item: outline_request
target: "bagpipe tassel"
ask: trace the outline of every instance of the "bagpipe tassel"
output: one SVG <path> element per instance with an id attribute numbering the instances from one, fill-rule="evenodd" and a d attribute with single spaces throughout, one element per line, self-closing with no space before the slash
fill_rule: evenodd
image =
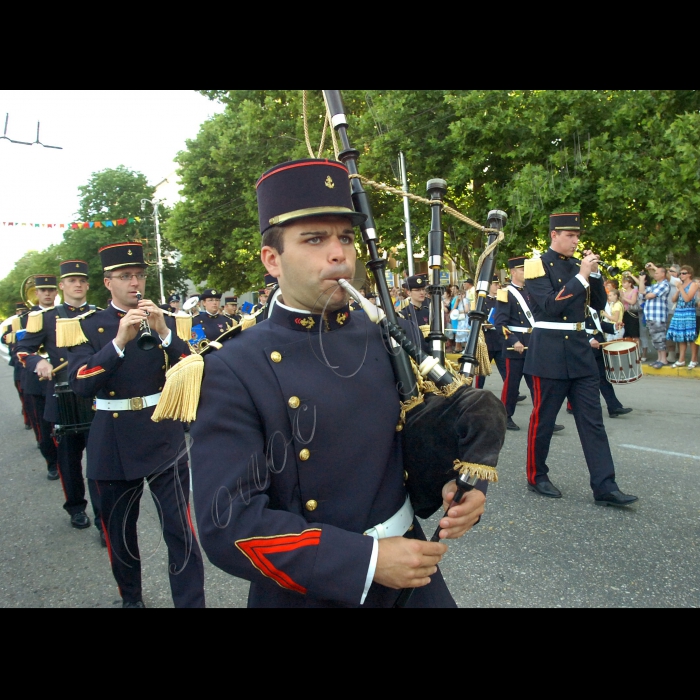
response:
<path id="1" fill-rule="evenodd" d="M 198 354 L 193 354 L 179 361 L 167 371 L 165 384 L 160 398 L 151 419 L 155 422 L 168 419 L 190 422 L 195 420 L 200 396 L 204 365 L 204 359 Z"/>
<path id="2" fill-rule="evenodd" d="M 491 376 L 491 364 L 485 339 L 483 328 L 479 328 L 479 336 L 476 351 L 476 357 L 478 365 L 478 369 L 477 374 L 480 376 Z"/>
<path id="3" fill-rule="evenodd" d="M 77 318 L 56 318 L 56 345 L 59 347 L 72 347 L 89 342 L 83 332 L 80 320 Z"/>
<path id="4" fill-rule="evenodd" d="M 494 483 L 498 481 L 498 476 L 496 468 L 491 466 L 480 464 L 465 462 L 455 459 L 454 462 L 454 469 L 460 473 L 460 475 L 467 475 L 475 477 L 482 480 Z"/>

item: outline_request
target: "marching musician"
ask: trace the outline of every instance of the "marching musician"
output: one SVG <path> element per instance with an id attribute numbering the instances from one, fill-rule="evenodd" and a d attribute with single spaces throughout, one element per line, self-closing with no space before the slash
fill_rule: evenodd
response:
<path id="1" fill-rule="evenodd" d="M 205 289 L 200 296 L 200 301 L 204 308 L 193 320 L 193 325 L 201 325 L 206 338 L 210 341 L 215 340 L 232 327 L 231 319 L 220 311 L 220 301 L 222 294 L 215 289 Z"/>
<path id="2" fill-rule="evenodd" d="M 70 386 L 80 396 L 93 397 L 96 411 L 89 434 L 87 449 L 87 476 L 95 481 L 100 496 L 101 518 L 106 535 L 112 570 L 125 608 L 143 608 L 140 561 L 136 527 L 140 502 L 146 478 L 159 515 L 168 552 L 170 584 L 175 607 L 204 607 L 203 563 L 189 515 L 189 475 L 182 423 L 168 420 L 156 424 L 151 418 L 163 387 L 167 367 L 190 355 L 189 346 L 176 334 L 176 320 L 162 310 L 152 301 L 140 298 L 145 289 L 147 275 L 141 243 L 125 242 L 106 246 L 98 250 L 104 271 L 104 284 L 112 294 L 108 309 L 85 316 L 80 322 L 86 341 L 71 348 L 69 355 Z M 140 343 L 144 336 L 150 343 Z"/>
<path id="3" fill-rule="evenodd" d="M 24 371 L 24 367 L 21 362 L 17 360 L 14 353 L 16 345 L 16 330 L 13 330 L 13 324 L 18 330 L 25 329 L 27 318 L 29 311 L 28 306 L 23 302 L 16 302 L 15 307 L 15 314 L 10 325 L 10 319 L 5 321 L 2 334 L 0 341 L 7 346 L 9 357 L 9 366 L 13 367 L 13 382 L 17 391 L 20 400 L 24 425 L 26 430 L 31 430 L 32 427 L 22 388 L 22 374 Z"/>
<path id="4" fill-rule="evenodd" d="M 420 274 L 407 277 L 403 285 L 408 290 L 410 302 L 398 315 L 416 324 L 419 328 L 430 324 L 430 303 L 426 301 L 426 288 L 428 281 L 427 275 Z"/>
<path id="5" fill-rule="evenodd" d="M 617 486 L 613 461 L 603 421 L 599 393 L 599 375 L 585 326 L 590 307 L 601 308 L 605 305 L 605 292 L 598 266 L 598 256 L 586 249 L 581 260 L 572 257 L 578 245 L 581 230 L 580 213 L 557 213 L 550 216 L 550 249 L 540 257 L 525 262 L 525 276 L 536 324 L 531 335 L 523 371 L 532 377 L 533 406 L 528 434 L 527 469 L 528 489 L 543 496 L 560 499 L 562 493 L 551 483 L 546 462 L 556 417 L 567 395 L 571 402 L 579 435 L 589 472 L 595 503 L 599 505 L 626 506 L 638 500 L 636 496 L 624 494 Z"/>
<path id="6" fill-rule="evenodd" d="M 57 398 L 54 393 L 56 381 L 67 381 L 68 352 L 62 339 L 57 338 L 58 319 L 72 319 L 95 310 L 86 303 L 86 296 L 89 289 L 88 278 L 88 264 L 81 260 L 69 260 L 60 263 L 60 278 L 59 287 L 62 292 L 63 302 L 37 317 L 41 327 L 34 332 L 26 334 L 17 349 L 18 356 L 25 364 L 28 372 L 36 373 L 43 382 L 46 389 L 44 417 L 45 421 L 52 426 L 59 422 Z M 82 455 L 85 448 L 86 436 L 85 432 L 63 435 L 57 442 L 57 466 L 65 497 L 64 508 L 69 515 L 72 528 L 83 529 L 90 527 L 90 520 L 85 511 L 87 505 L 82 467 Z M 99 509 L 96 490 L 91 487 L 91 500 L 98 530 L 101 526 L 98 520 Z M 44 359 L 37 353 L 42 346 L 49 357 Z"/>
<path id="7" fill-rule="evenodd" d="M 278 283 L 278 280 L 272 275 L 268 273 L 264 277 L 265 287 L 259 290 L 258 303 L 253 308 L 251 312 L 253 314 L 262 309 L 263 309 L 268 302 L 271 294 Z"/>
<path id="8" fill-rule="evenodd" d="M 622 405 L 615 393 L 614 388 L 607 377 L 603 352 L 601 345 L 605 342 L 605 333 L 614 334 L 622 327 L 622 323 L 615 324 L 604 320 L 599 310 L 590 309 L 590 314 L 586 321 L 586 329 L 589 336 L 589 343 L 593 351 L 598 369 L 600 392 L 605 400 L 609 416 L 611 418 L 630 413 L 633 409 Z"/>
<path id="9" fill-rule="evenodd" d="M 535 320 L 530 308 L 531 302 L 527 291 L 524 286 L 524 255 L 507 260 L 512 282 L 505 288 L 497 292 L 497 308 L 495 320 L 496 331 L 501 335 L 505 344 L 505 376 L 501 399 L 507 411 L 507 430 L 520 430 L 519 426 L 512 419 L 519 396 L 519 388 L 524 372 L 524 366 L 530 334 L 534 326 Z M 532 394 L 532 381 L 530 375 L 524 375 L 527 384 Z"/>
<path id="10" fill-rule="evenodd" d="M 240 323 L 242 316 L 237 312 L 238 302 L 238 298 L 235 294 L 234 296 L 227 296 L 224 300 L 225 302 L 223 314 L 237 323 Z"/>
<path id="11" fill-rule="evenodd" d="M 401 450 L 399 397 L 391 364 L 379 327 L 368 322 L 365 314 L 350 314 L 347 297 L 336 280 L 354 277 L 356 258 L 354 227 L 366 218 L 352 209 L 348 172 L 342 163 L 324 160 L 305 160 L 280 164 L 263 174 L 257 185 L 263 264 L 279 281 L 280 293 L 267 321 L 242 331 L 223 348 L 205 357 L 205 373 L 197 419 L 192 426 L 192 463 L 196 512 L 203 547 L 212 563 L 231 574 L 251 581 L 248 604 L 252 607 L 391 607 L 404 587 L 417 587 L 410 606 L 455 606 L 436 565 L 446 550 L 445 544 L 426 542 L 406 496 Z M 442 539 L 461 537 L 483 513 L 484 494 L 474 489 L 440 521 Z M 347 416 L 363 414 L 364 433 L 348 428 Z M 455 489 L 453 481 L 442 490 L 449 504 Z"/>
<path id="12" fill-rule="evenodd" d="M 40 451 L 47 464 L 47 480 L 59 480 L 57 461 L 57 447 L 52 436 L 53 424 L 45 419 L 46 397 L 48 383 L 40 381 L 40 376 L 34 371 L 27 369 L 25 363 L 25 358 L 30 353 L 23 349 L 22 344 L 18 343 L 15 349 L 15 355 L 17 359 L 25 368 L 22 374 L 22 389 L 31 422 L 35 432 Z M 28 335 L 42 328 L 44 314 L 53 308 L 55 299 L 57 295 L 57 280 L 55 275 L 35 275 L 34 282 L 38 301 L 38 305 L 33 307 L 27 318 L 26 330 Z"/>
<path id="13" fill-rule="evenodd" d="M 169 296 L 168 301 L 169 308 L 168 310 L 175 314 L 181 309 L 181 298 L 179 294 L 174 293 Z"/>

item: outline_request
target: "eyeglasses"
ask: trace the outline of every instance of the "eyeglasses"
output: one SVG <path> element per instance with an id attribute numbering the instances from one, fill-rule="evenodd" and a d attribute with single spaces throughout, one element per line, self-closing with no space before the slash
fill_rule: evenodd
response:
<path id="1" fill-rule="evenodd" d="M 680 275 L 684 275 L 691 274 L 687 271 L 680 271 L 679 273 Z"/>
<path id="2" fill-rule="evenodd" d="M 139 282 L 147 279 L 147 274 L 145 273 L 127 274 L 125 273 L 120 275 L 114 276 L 113 274 L 112 279 L 115 278 L 123 282 L 129 282 L 132 278 L 136 278 Z"/>

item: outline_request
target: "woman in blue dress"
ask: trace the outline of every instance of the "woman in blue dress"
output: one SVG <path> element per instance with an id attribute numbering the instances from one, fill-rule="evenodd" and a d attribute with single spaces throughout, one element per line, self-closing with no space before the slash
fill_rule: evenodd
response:
<path id="1" fill-rule="evenodd" d="M 697 336 L 695 305 L 696 305 L 695 297 L 698 290 L 698 284 L 692 280 L 693 268 L 687 265 L 683 265 L 679 273 L 681 282 L 673 293 L 673 301 L 677 302 L 675 311 L 669 325 L 666 338 L 679 344 L 679 350 L 678 361 L 672 366 L 677 368 L 685 366 L 685 355 L 687 344 L 693 342 Z M 697 366 L 697 362 L 691 361 L 688 366 L 692 370 Z"/>

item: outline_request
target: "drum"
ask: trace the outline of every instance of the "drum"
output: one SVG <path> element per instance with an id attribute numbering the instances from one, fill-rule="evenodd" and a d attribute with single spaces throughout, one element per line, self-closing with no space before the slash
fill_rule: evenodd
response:
<path id="1" fill-rule="evenodd" d="M 610 384 L 622 385 L 632 383 L 642 378 L 643 374 L 638 345 L 634 341 L 616 340 L 601 344 L 605 364 L 606 376 Z"/>
<path id="2" fill-rule="evenodd" d="M 55 396 L 57 400 L 58 414 L 58 422 L 55 426 L 55 435 L 75 434 L 89 431 L 94 414 L 92 399 L 84 398 L 76 395 L 71 389 L 67 382 L 60 382 L 55 385 Z"/>

